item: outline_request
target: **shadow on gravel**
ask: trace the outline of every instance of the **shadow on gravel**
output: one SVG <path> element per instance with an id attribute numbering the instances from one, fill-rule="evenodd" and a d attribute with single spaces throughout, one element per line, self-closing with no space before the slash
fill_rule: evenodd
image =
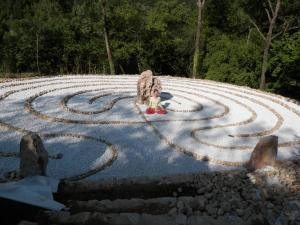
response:
<path id="1" fill-rule="evenodd" d="M 209 162 L 198 162 L 191 157 L 183 155 L 189 159 L 180 161 L 181 165 L 176 165 L 169 170 L 168 176 L 136 176 L 135 171 L 143 167 L 145 174 L 154 169 L 163 171 L 164 167 L 156 167 L 155 160 L 151 161 L 153 156 L 162 163 L 167 162 L 169 158 L 158 159 L 168 151 L 175 153 L 169 148 L 161 149 L 155 144 L 152 149 L 144 149 L 145 145 L 149 145 L 160 142 L 159 135 L 154 135 L 152 130 L 148 131 L 141 125 L 130 127 L 116 126 L 110 129 L 99 129 L 95 126 L 91 126 L 84 134 L 103 138 L 128 150 L 121 152 L 119 159 L 103 172 L 111 171 L 110 178 L 96 182 L 84 180 L 77 182 L 61 182 L 58 191 L 54 196 L 56 200 L 67 205 L 66 211 L 56 212 L 50 212 L 20 204 L 8 203 L 5 199 L 0 199 L 1 215 L 1 224 L 17 224 L 21 219 L 36 221 L 40 224 L 145 224 L 182 224 L 194 225 L 199 224 L 222 225 L 226 224 L 267 225 L 298 225 L 300 216 L 300 160 L 290 161 L 279 161 L 274 168 L 249 173 L 245 169 L 216 172 L 210 171 Z M 198 171 L 193 173 L 184 173 L 175 175 L 175 168 L 188 167 L 193 160 L 200 164 L 208 173 Z M 141 162 L 137 163 L 137 167 L 130 168 L 129 178 L 120 178 L 112 173 L 125 171 L 131 164 L 126 156 L 136 153 L 134 160 L 140 157 Z M 70 132 L 67 128 L 63 128 L 59 122 L 55 127 L 61 132 Z M 212 120 L 206 120 L 199 122 L 203 126 L 211 126 Z M 127 110 L 129 109 L 118 103 L 119 110 Z M 141 143 L 133 147 L 129 142 Z M 216 139 L 223 134 L 219 133 L 215 135 Z M 144 166 L 151 162 L 151 167 Z M 179 135 L 173 139 L 181 139 Z M 76 143 L 72 145 L 76 148 Z M 73 163 L 77 163 L 76 158 Z"/>

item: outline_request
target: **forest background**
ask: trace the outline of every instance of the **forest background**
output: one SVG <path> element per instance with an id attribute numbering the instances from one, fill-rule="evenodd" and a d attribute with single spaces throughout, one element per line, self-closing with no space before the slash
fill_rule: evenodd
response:
<path id="1" fill-rule="evenodd" d="M 209 79 L 263 89 L 299 99 L 300 91 L 300 0 L 137 0 L 0 0 L 0 77 L 34 76 L 64 74 L 138 74 L 147 69 L 153 70 L 156 75 L 167 75 Z M 264 66 L 265 84 L 261 87 L 261 78 Z M 278 1 L 280 5 L 277 11 Z"/>

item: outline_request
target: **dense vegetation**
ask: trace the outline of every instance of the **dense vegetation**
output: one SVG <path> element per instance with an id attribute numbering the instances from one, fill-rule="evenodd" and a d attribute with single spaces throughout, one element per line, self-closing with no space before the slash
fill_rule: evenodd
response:
<path id="1" fill-rule="evenodd" d="M 105 39 L 105 32 L 107 33 L 114 69 L 117 74 L 136 74 L 149 67 L 157 74 L 167 74 L 188 77 L 192 76 L 198 13 L 197 0 L 58 0 L 0 0 L 0 72 L 2 77 L 8 74 L 24 73 L 45 74 L 49 75 L 73 73 L 108 73 L 112 71 L 109 63 Z M 198 56 L 197 61 L 197 77 L 223 81 L 258 88 L 263 64 L 263 55 L 266 49 L 266 45 L 272 17 L 278 0 L 202 0 L 203 4 Z M 299 86 L 300 68 L 300 0 L 282 0 L 272 32 L 272 36 L 266 62 L 266 89 L 296 98 Z"/>

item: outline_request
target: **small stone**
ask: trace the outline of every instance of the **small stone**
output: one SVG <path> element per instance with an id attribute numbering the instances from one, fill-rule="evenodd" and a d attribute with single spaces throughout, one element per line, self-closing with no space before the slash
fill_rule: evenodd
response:
<path id="1" fill-rule="evenodd" d="M 48 154 L 44 147 L 42 140 L 37 134 L 33 133 L 30 133 L 22 137 L 20 144 L 20 176 L 22 177 L 33 176 L 42 175 L 42 176 L 46 175 L 46 171 L 48 162 Z"/>
<path id="2" fill-rule="evenodd" d="M 18 225 L 38 225 L 38 223 L 27 221 L 20 221 Z"/>
<path id="3" fill-rule="evenodd" d="M 242 216 L 244 215 L 244 210 L 242 209 L 236 209 L 236 211 L 237 215 L 241 217 Z"/>
<path id="4" fill-rule="evenodd" d="M 249 169 L 254 170 L 260 169 L 263 168 L 267 166 L 271 166 L 275 165 L 278 149 L 278 137 L 273 135 L 272 136 L 268 136 L 261 138 L 255 147 L 251 155 L 250 160 L 248 164 Z"/>
<path id="5" fill-rule="evenodd" d="M 224 201 L 222 202 L 221 203 L 221 207 L 219 207 L 223 210 L 221 211 L 228 212 L 230 209 L 231 211 L 231 205 L 229 201 Z"/>
<path id="6" fill-rule="evenodd" d="M 196 197 L 198 205 L 198 209 L 200 210 L 204 210 L 205 206 L 207 202 L 206 198 L 203 196 L 200 196 Z"/>
<path id="7" fill-rule="evenodd" d="M 186 224 L 189 225 L 214 225 L 214 220 L 211 218 L 207 216 L 200 216 L 194 215 L 190 217 L 188 217 L 187 222 Z"/>
<path id="8" fill-rule="evenodd" d="M 205 187 L 201 187 L 203 188 L 199 188 L 197 191 L 197 195 L 198 193 L 199 195 L 204 193 L 206 189 Z"/>
<path id="9" fill-rule="evenodd" d="M 207 207 L 205 208 L 209 215 L 214 216 L 215 216 L 217 212 L 217 207 L 216 209 L 213 205 L 209 204 L 205 206 Z"/>
<path id="10" fill-rule="evenodd" d="M 207 200 L 210 200 L 213 196 L 213 194 L 211 193 L 207 193 L 204 195 Z"/>
<path id="11" fill-rule="evenodd" d="M 219 208 L 217 212 L 217 215 L 220 216 L 224 215 L 224 211 L 223 208 Z"/>
<path id="12" fill-rule="evenodd" d="M 177 213 L 177 208 L 175 207 L 171 209 L 168 211 L 169 216 L 170 215 L 176 215 Z"/>
<path id="13" fill-rule="evenodd" d="M 274 205 L 273 204 L 269 202 L 267 205 L 267 208 L 270 209 L 274 208 Z"/>
<path id="14" fill-rule="evenodd" d="M 178 210 L 180 211 L 181 210 L 185 207 L 185 205 L 183 201 L 178 201 L 176 205 Z"/>
<path id="15" fill-rule="evenodd" d="M 176 197 L 178 196 L 177 192 L 173 192 L 172 194 L 175 198 Z"/>
<path id="16" fill-rule="evenodd" d="M 261 213 L 257 214 L 254 214 L 248 218 L 247 222 L 248 224 L 263 225 L 268 224 L 268 223 Z"/>

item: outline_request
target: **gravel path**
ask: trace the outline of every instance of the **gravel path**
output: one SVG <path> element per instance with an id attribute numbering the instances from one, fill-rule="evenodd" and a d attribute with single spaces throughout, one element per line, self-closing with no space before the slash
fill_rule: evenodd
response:
<path id="1" fill-rule="evenodd" d="M 136 85 L 138 77 L 133 75 L 109 76 L 84 75 L 86 76 L 62 76 L 23 80 L 13 80 L 0 84 L 0 177 L 10 171 L 18 169 L 19 158 L 14 153 L 18 152 L 20 137 L 30 131 L 39 132 L 50 155 L 62 154 L 62 158 L 49 160 L 48 175 L 58 178 L 73 180 L 87 179 L 93 180 L 139 176 L 156 176 L 205 171 L 225 170 L 238 168 L 249 159 L 251 152 L 260 137 L 273 134 L 279 136 L 279 159 L 291 159 L 298 158 L 300 154 L 300 105 L 285 98 L 243 87 L 208 81 L 166 77 L 161 77 L 163 89 L 162 98 L 168 111 L 168 115 L 144 115 L 146 107 L 135 103 Z"/>

